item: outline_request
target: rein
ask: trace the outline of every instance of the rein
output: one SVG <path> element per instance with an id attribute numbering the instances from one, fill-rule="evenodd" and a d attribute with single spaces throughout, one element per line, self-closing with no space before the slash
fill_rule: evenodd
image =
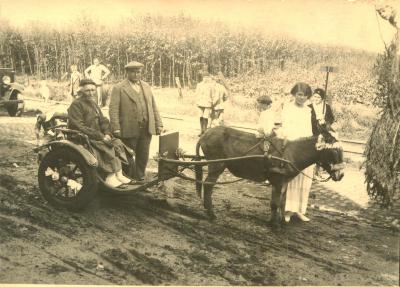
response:
<path id="1" fill-rule="evenodd" d="M 292 166 L 297 172 L 302 174 L 306 177 L 314 181 L 321 182 L 325 182 L 329 181 L 332 177 L 330 174 L 329 177 L 322 179 L 318 179 L 314 177 L 311 177 L 306 174 L 301 170 L 296 167 L 293 162 L 284 159 L 284 158 L 277 157 L 273 157 L 273 159 L 278 160 L 282 162 L 284 162 Z M 247 155 L 248 153 L 256 148 L 266 140 L 270 144 L 271 144 L 274 149 L 279 153 L 281 157 L 283 157 L 283 152 L 279 149 L 276 146 L 268 137 L 264 137 L 266 138 L 263 138 L 243 154 L 243 155 Z M 344 168 L 344 164 L 337 164 L 332 167 L 332 171 L 337 170 L 339 170 Z M 185 177 L 184 179 L 192 180 L 197 181 L 197 180 L 190 178 L 186 176 L 182 175 L 181 178 Z M 225 182 L 223 183 L 221 182 L 216 184 L 225 184 L 230 182 Z M 283 147 L 283 151 L 285 147 L 285 145 L 284 144 Z"/>

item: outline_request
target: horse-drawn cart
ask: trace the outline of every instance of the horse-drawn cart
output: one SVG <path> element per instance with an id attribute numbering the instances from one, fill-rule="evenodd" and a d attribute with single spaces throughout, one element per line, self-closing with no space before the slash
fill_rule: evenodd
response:
<path id="1" fill-rule="evenodd" d="M 200 167 L 216 162 L 222 162 L 239 160 L 247 158 L 264 158 L 264 155 L 254 155 L 235 158 L 205 161 L 203 156 L 193 155 L 187 155 L 180 152 L 179 145 L 179 132 L 174 132 L 159 136 L 159 149 L 157 158 L 158 164 L 158 173 L 153 179 L 142 184 L 129 184 L 117 188 L 107 185 L 104 180 L 104 176 L 97 168 L 97 160 L 91 151 L 90 143 L 86 135 L 74 130 L 67 129 L 65 125 L 54 128 L 55 133 L 52 140 L 45 144 L 35 149 L 39 156 L 39 162 L 40 162 L 38 174 L 39 188 L 44 198 L 50 203 L 57 206 L 61 206 L 75 210 L 84 208 L 94 197 L 98 190 L 122 195 L 130 194 L 158 184 L 159 182 L 167 180 L 177 176 L 184 176 L 181 172 L 184 168 L 191 166 Z M 125 174 L 129 174 L 130 162 L 122 162 L 123 170 Z M 128 158 L 133 155 L 127 154 Z"/>
<path id="2" fill-rule="evenodd" d="M 272 148 L 265 151 L 265 141 L 233 129 L 222 127 L 216 127 L 206 132 L 200 139 L 196 149 L 196 155 L 186 155 L 179 148 L 179 132 L 166 134 L 159 137 L 159 152 L 156 158 L 158 163 L 158 172 L 153 179 L 142 184 L 132 183 L 115 188 L 105 184 L 105 176 L 97 167 L 98 162 L 91 149 L 90 141 L 87 136 L 77 131 L 68 129 L 65 125 L 60 127 L 55 127 L 53 139 L 34 150 L 38 153 L 40 162 L 38 176 L 39 185 L 41 193 L 46 200 L 53 205 L 65 207 L 69 209 L 82 209 L 89 204 L 99 190 L 115 194 L 131 194 L 155 185 L 162 181 L 178 177 L 196 182 L 196 190 L 200 196 L 204 186 L 204 207 L 211 218 L 215 217 L 213 212 L 211 196 L 213 187 L 219 176 L 226 168 L 238 178 L 261 182 L 267 179 L 272 183 L 273 198 L 279 198 L 279 201 L 271 202 L 274 219 L 281 203 L 281 192 L 285 181 L 298 174 L 303 168 L 317 162 L 331 175 L 332 179 L 336 181 L 342 178 L 343 161 L 342 150 L 334 146 L 326 145 L 320 149 L 318 147 L 321 143 L 316 136 L 300 142 L 289 143 L 287 149 L 288 153 L 284 154 L 278 146 L 281 139 L 266 139 Z M 122 169 L 127 176 L 130 172 L 134 161 L 122 162 Z M 195 178 L 184 175 L 181 171 L 194 166 Z M 203 169 L 205 165 L 209 166 L 207 178 L 203 181 Z M 128 159 L 133 158 L 133 152 L 127 148 L 125 152 Z M 237 143 L 239 136 L 245 136 L 246 140 Z M 237 153 L 239 145 L 244 149 L 245 153 Z M 199 154 L 200 146 L 204 153 L 204 157 Z M 302 152 L 293 153 L 296 149 Z M 210 154 L 210 146 L 213 151 Z"/>

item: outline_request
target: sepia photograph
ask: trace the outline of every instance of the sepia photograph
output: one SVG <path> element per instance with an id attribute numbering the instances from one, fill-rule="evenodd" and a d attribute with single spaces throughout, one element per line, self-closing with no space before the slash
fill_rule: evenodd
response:
<path id="1" fill-rule="evenodd" d="M 39 285 L 272 286 L 399 286 L 400 215 L 400 1 L 381 0 L 70 0 L 0 0 L 0 285 L 29 284 Z"/>

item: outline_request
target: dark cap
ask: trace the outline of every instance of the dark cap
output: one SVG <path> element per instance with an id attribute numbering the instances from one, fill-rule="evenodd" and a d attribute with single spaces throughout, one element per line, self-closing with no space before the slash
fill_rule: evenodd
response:
<path id="1" fill-rule="evenodd" d="M 82 86 L 80 87 L 87 85 L 96 85 L 94 81 L 90 79 L 82 79 L 79 84 L 79 86 Z"/>
<path id="2" fill-rule="evenodd" d="M 270 97 L 266 95 L 261 95 L 263 96 L 259 96 L 257 99 L 257 102 L 261 104 L 271 104 L 272 102 L 271 98 Z"/>
<path id="3" fill-rule="evenodd" d="M 313 94 L 317 94 L 321 96 L 322 99 L 325 99 L 326 95 L 325 90 L 321 89 L 322 88 L 318 88 L 314 90 Z"/>
<path id="4" fill-rule="evenodd" d="M 143 68 L 144 66 L 143 64 L 136 61 L 133 61 L 129 62 L 126 66 L 125 64 L 125 69 L 128 70 L 134 70 Z"/>

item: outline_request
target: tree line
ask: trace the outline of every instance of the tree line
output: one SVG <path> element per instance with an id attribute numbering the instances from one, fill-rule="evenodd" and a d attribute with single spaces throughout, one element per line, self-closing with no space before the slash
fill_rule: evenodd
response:
<path id="1" fill-rule="evenodd" d="M 313 44 L 302 43 L 288 38 L 271 37 L 256 29 L 240 27 L 230 27 L 221 22 L 206 22 L 183 15 L 169 17 L 146 15 L 124 18 L 112 25 L 107 25 L 82 13 L 75 20 L 58 28 L 39 22 L 32 22 L 22 27 L 14 27 L 6 20 L 0 18 L 0 65 L 14 68 L 17 73 L 31 75 L 41 79 L 58 79 L 69 70 L 71 64 L 77 64 L 80 72 L 91 64 L 94 58 L 98 58 L 111 70 L 114 80 L 123 77 L 125 63 L 134 60 L 144 63 L 144 78 L 153 85 L 175 87 L 175 78 L 179 77 L 180 81 L 184 87 L 190 87 L 199 81 L 199 71 L 207 66 L 211 73 L 221 72 L 229 78 L 251 72 L 264 73 L 272 68 L 285 69 L 288 62 L 297 63 L 306 68 L 321 62 L 328 62 L 354 55 L 355 51 L 334 47 L 324 47 Z"/>

